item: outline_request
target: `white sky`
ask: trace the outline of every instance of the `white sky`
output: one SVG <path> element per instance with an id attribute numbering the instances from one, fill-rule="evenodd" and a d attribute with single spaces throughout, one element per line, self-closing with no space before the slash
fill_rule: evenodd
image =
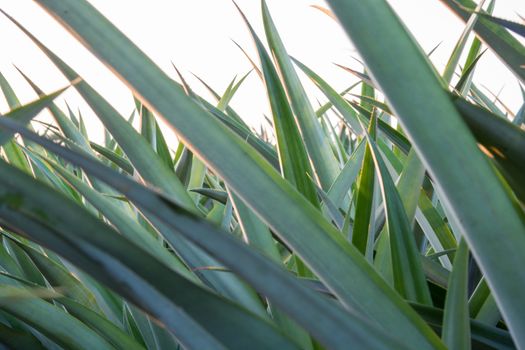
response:
<path id="1" fill-rule="evenodd" d="M 196 73 L 221 93 L 235 75 L 243 75 L 252 67 L 231 40 L 235 40 L 248 51 L 253 58 L 257 57 L 245 26 L 230 0 L 89 0 L 96 7 L 122 30 L 171 76 L 176 77 L 171 62 L 178 67 L 193 88 L 204 96 L 209 96 L 191 74 Z M 352 77 L 334 66 L 334 62 L 360 69 L 359 64 L 351 57 L 358 57 L 346 36 L 337 23 L 309 5 L 327 6 L 323 0 L 267 0 L 270 11 L 289 53 L 310 67 L 338 89 L 343 89 L 355 81 Z M 76 70 L 103 95 L 126 117 L 131 113 L 133 106 L 129 91 L 83 48 L 31 0 L 0 0 L 0 7 L 15 18 Z M 1 41 L 0 70 L 12 84 L 23 102 L 29 102 L 36 97 L 15 70 L 13 64 L 22 70 L 47 92 L 63 87 L 67 83 L 32 43 L 5 18 L 0 16 L 0 37 Z M 431 59 L 441 71 L 465 25 L 437 0 L 388 0 L 426 52 L 442 41 L 442 43 Z M 516 79 L 490 54 L 486 54 L 478 65 L 475 81 L 496 93 L 502 89 L 500 97 L 514 112 L 523 104 Z M 246 81 L 232 101 L 232 106 L 252 125 L 257 125 L 268 110 L 265 91 L 257 76 L 253 73 Z M 494 15 L 520 22 L 518 14 L 525 16 L 525 0 L 498 0 Z M 236 0 L 259 34 L 263 36 L 259 0 Z M 89 130 L 95 140 L 100 140 L 98 125 L 88 108 L 77 99 L 73 91 L 63 95 L 71 106 L 80 109 L 87 120 Z M 313 97 L 323 99 L 322 95 L 305 79 L 306 87 Z M 0 97 L 0 112 L 8 110 L 6 103 Z"/>

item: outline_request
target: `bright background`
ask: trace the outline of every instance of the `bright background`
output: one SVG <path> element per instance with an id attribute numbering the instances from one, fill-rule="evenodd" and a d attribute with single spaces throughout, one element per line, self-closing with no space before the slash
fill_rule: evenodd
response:
<path id="1" fill-rule="evenodd" d="M 177 79 L 172 63 L 176 65 L 195 91 L 209 98 L 205 90 L 192 74 L 197 74 L 221 94 L 235 75 L 242 76 L 251 69 L 250 64 L 231 40 L 238 42 L 253 58 L 257 57 L 244 23 L 230 0 L 89 0 L 171 76 Z M 337 63 L 361 69 L 356 51 L 336 22 L 310 5 L 328 6 L 322 0 L 267 0 L 270 11 L 289 53 L 303 62 L 340 90 L 355 82 L 354 78 L 332 64 Z M 37 5 L 32 0 L 0 0 L 0 7 L 16 19 L 69 64 L 104 96 L 127 118 L 132 111 L 133 103 L 129 91 L 103 66 Z M 14 69 L 15 64 L 48 93 L 63 87 L 68 83 L 36 47 L 4 17 L 0 15 L 0 70 L 14 87 L 23 103 L 33 100 L 37 97 Z M 431 58 L 437 68 L 441 72 L 464 26 L 439 0 L 388 0 L 426 52 L 441 44 Z M 475 77 L 477 84 L 496 94 L 513 111 L 517 111 L 523 102 L 517 81 L 491 53 L 487 52 L 478 64 Z M 259 125 L 269 110 L 264 89 L 256 74 L 251 73 L 230 104 L 253 126 Z M 101 141 L 100 123 L 71 88 L 63 97 L 73 109 L 79 109 L 85 118 L 91 138 Z M 498 0 L 494 15 L 517 21 L 525 15 L 525 0 Z M 260 36 L 264 36 L 260 11 L 260 2 L 255 0 L 237 0 L 240 6 Z M 325 99 L 305 78 L 305 86 L 313 98 Z M 8 111 L 7 104 L 0 97 L 0 112 Z M 397 61 L 392 56 L 392 65 Z"/>

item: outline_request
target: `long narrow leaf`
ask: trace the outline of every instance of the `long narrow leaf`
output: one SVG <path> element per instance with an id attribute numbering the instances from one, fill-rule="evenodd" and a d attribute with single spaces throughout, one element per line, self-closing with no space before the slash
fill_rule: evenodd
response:
<path id="1" fill-rule="evenodd" d="M 285 240 L 338 296 L 344 303 L 367 313 L 404 339 L 410 339 L 421 348 L 438 348 L 442 346 L 435 335 L 403 300 L 385 284 L 365 259 L 358 254 L 321 215 L 318 211 L 311 206 L 295 191 L 255 152 L 245 143 L 227 130 L 188 98 L 181 89 L 92 7 L 83 1 L 38 1 L 49 11 L 75 32 L 102 61 L 110 65 L 132 87 L 143 102 L 172 126 L 190 147 L 204 159 L 209 166 L 228 182 L 231 188 L 258 213 L 271 228 Z M 276 204 L 287 210 L 283 211 L 276 209 Z M 112 42 L 111 49 L 106 44 Z"/>
<path id="2" fill-rule="evenodd" d="M 234 238 L 211 225 L 164 196 L 142 186 L 83 155 L 74 153 L 42 138 L 19 129 L 24 135 L 82 167 L 86 170 L 104 180 L 113 187 L 125 194 L 140 207 L 153 214 L 176 231 L 194 242 L 229 266 L 292 316 L 327 346 L 343 350 L 350 341 L 364 348 L 402 349 L 409 345 L 400 345 L 399 341 L 387 335 L 374 324 L 360 316 L 348 311 L 307 289 L 299 282 L 286 273 L 273 262 L 246 248 Z M 17 194 L 26 196 L 37 186 L 36 182 L 30 185 L 26 180 L 22 190 L 22 179 L 17 183 L 10 182 L 11 187 L 16 188 Z M 105 233 L 106 244 L 115 244 L 116 234 Z M 4 164 L 4 169 L 0 166 L 0 172 L 8 173 L 17 170 Z M 52 197 L 51 191 L 41 188 L 39 193 L 45 192 L 46 197 Z M 264 273 L 266 280 L 257 279 L 257 273 Z M 194 285 L 192 293 L 203 295 Z M 127 243 L 125 252 L 133 249 L 133 245 Z M 231 318 L 231 315 L 221 314 L 219 316 Z M 34 197 L 36 204 L 42 200 Z M 376 337 L 367 336 L 372 331 Z M 9 125 L 4 121 L 0 121 L 3 126 Z M 244 264 L 237 264 L 240 259 Z M 332 336 L 335 330 L 337 337 Z M 125 241 L 120 242 L 121 248 Z M 133 263 L 128 258 L 127 263 Z M 99 229 L 103 228 L 98 223 Z"/>
<path id="3" fill-rule="evenodd" d="M 525 250 L 525 221 L 522 213 L 493 169 L 482 153 L 478 150 L 474 139 L 445 92 L 421 50 L 413 40 L 388 4 L 382 0 L 368 2 L 356 1 L 330 0 L 329 2 L 367 64 L 369 71 L 386 96 L 391 106 L 398 116 L 427 168 L 453 210 L 453 214 L 460 222 L 468 243 L 495 294 L 496 299 L 517 343 L 525 347 L 525 300 L 519 298 L 525 289 L 525 283 L 514 283 L 518 281 L 525 281 L 525 272 L 521 267 L 525 262 L 521 252 Z M 384 53 L 385 47 L 401 64 L 390 65 Z M 505 233 L 505 240 L 498 239 L 501 232 Z M 509 281 L 506 276 L 514 276 L 513 281 Z M 372 39 L 376 45 L 369 45 Z M 439 123 L 432 122 L 437 118 Z M 461 174 L 456 169 L 462 169 Z M 500 220 L 493 220 L 495 216 Z"/>

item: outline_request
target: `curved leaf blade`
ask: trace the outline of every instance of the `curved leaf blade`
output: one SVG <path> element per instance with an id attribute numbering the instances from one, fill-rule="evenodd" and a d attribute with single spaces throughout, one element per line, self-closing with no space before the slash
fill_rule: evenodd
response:
<path id="1" fill-rule="evenodd" d="M 525 262 L 521 252 L 525 251 L 525 221 L 523 214 L 490 164 L 477 148 L 475 140 L 447 95 L 425 56 L 407 33 L 404 26 L 387 3 L 382 0 L 365 2 L 354 0 L 329 0 L 331 6 L 364 59 L 371 74 L 386 96 L 389 103 L 400 120 L 417 151 L 453 211 L 453 215 L 460 221 L 470 247 L 488 281 L 505 318 L 517 343 L 525 347 L 525 300 L 519 298 L 525 289 L 525 271 L 520 268 Z M 387 61 L 384 52 L 385 48 L 403 63 L 393 66 Z M 505 232 L 506 240 L 498 239 L 500 232 Z M 439 123 L 432 122 L 429 117 L 440 119 Z M 501 219 L 496 221 L 492 220 L 495 215 Z M 506 276 L 515 276 L 512 282 Z M 369 44 L 372 39 L 376 45 Z M 456 169 L 463 169 L 460 174 Z"/>
<path id="2" fill-rule="evenodd" d="M 131 86 L 143 102 L 172 126 L 187 145 L 227 182 L 232 189 L 258 213 L 271 228 L 283 238 L 338 296 L 348 306 L 360 310 L 390 329 L 396 329 L 396 335 L 409 340 L 421 348 L 441 348 L 442 344 L 434 333 L 405 302 L 387 285 L 362 256 L 355 251 L 325 219 L 290 186 L 249 146 L 216 121 L 188 98 L 181 89 L 135 46 L 117 30 L 92 7 L 84 1 L 73 1 L 59 2 L 48 0 L 37 1 L 71 30 L 105 63 L 111 66 L 114 71 Z M 280 211 L 274 207 L 277 203 L 286 210 Z M 112 42 L 111 49 L 106 44 Z M 124 62 L 120 57 L 128 57 Z"/>

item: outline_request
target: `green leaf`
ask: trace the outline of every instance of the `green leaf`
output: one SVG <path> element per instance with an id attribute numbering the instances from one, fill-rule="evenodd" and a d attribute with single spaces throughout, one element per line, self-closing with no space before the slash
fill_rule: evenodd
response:
<path id="1" fill-rule="evenodd" d="M 75 117 L 73 113 L 68 113 L 72 119 L 69 119 L 55 103 L 48 106 L 48 108 L 52 115 L 55 121 L 59 128 L 66 137 L 80 146 L 87 152 L 91 152 L 88 140 L 82 134 L 79 130 L 78 122 Z M 26 75 L 20 70 L 19 72 L 36 93 L 41 97 L 45 95 L 43 91 Z M 70 111 L 69 106 L 68 107 L 68 111 Z"/>
<path id="2" fill-rule="evenodd" d="M 425 56 L 407 33 L 405 27 L 385 1 L 364 2 L 355 0 L 329 0 L 330 4 L 366 63 L 369 71 L 402 124 L 423 162 L 441 191 L 454 216 L 460 223 L 470 248 L 485 275 L 518 346 L 525 346 L 525 300 L 519 298 L 525 289 L 525 283 L 516 283 L 516 281 L 525 281 L 525 271 L 520 267 L 525 263 L 525 259 L 520 252 L 525 251 L 525 222 L 523 214 L 488 161 L 477 148 L 475 140 L 448 97 Z M 390 65 L 389 57 L 396 57 L 400 64 Z M 500 233 L 505 231 L 505 239 L 501 240 Z M 389 52 L 388 58 L 383 54 L 387 47 Z M 376 45 L 369 45 L 372 39 Z M 514 276 L 510 282 L 507 276 Z"/>
<path id="3" fill-rule="evenodd" d="M 72 274 L 62 266 L 36 250 L 28 246 L 18 243 L 22 248 L 26 252 L 42 273 L 51 286 L 63 289 L 63 294 L 76 301 L 90 308 L 93 312 L 95 311 L 99 312 L 101 308 L 97 305 L 94 294 Z"/>
<path id="4" fill-rule="evenodd" d="M 92 189 L 86 184 L 58 164 L 48 161 L 57 172 L 61 176 L 101 213 L 126 237 L 137 245 L 142 247 L 170 267 L 190 280 L 195 281 L 197 280 L 180 261 L 166 250 L 161 244 L 147 229 L 137 224 L 127 212 L 110 200 Z"/>
<path id="5" fill-rule="evenodd" d="M 513 121 L 512 121 L 514 125 L 521 126 L 525 120 L 525 102 L 520 108 L 516 114 L 516 115 Z M 525 101 L 525 91 L 521 85 L 520 88 L 522 93 L 522 97 Z"/>
<path id="6" fill-rule="evenodd" d="M 322 342 L 328 346 L 335 348 L 345 348 L 350 341 L 365 348 L 406 348 L 364 318 L 349 312 L 306 288 L 274 263 L 244 246 L 229 234 L 223 232 L 162 195 L 154 192 L 80 154 L 75 154 L 35 135 L 24 133 L 26 137 L 39 141 L 40 144 L 82 167 L 105 181 L 116 189 L 122 192 L 144 210 L 149 212 L 181 234 L 223 262 L 230 268 L 235 271 L 289 314 Z M 108 244 L 112 243 L 106 231 L 105 235 Z M 265 275 L 265 280 L 258 278 L 259 273 Z M 368 337 L 369 332 L 374 332 L 375 337 Z M 223 318 L 231 315 L 221 314 Z M 127 245 L 126 252 L 132 247 Z M 337 332 L 338 336 L 334 337 L 333 332 Z M 30 189 L 27 183 L 24 188 Z M 20 186 L 15 187 L 20 191 Z M 47 192 L 46 197 L 51 195 Z"/>
<path id="7" fill-rule="evenodd" d="M 107 320 L 107 319 L 94 312 L 90 309 L 68 298 L 60 298 L 56 300 L 67 309 L 68 313 L 80 320 L 84 324 L 88 326 L 97 332 L 116 348 L 121 349 L 139 350 L 145 348 L 115 325 Z"/>
<path id="8" fill-rule="evenodd" d="M 221 203 L 222 204 L 226 204 L 226 203 L 228 199 L 228 195 L 225 191 L 207 188 L 194 188 L 196 189 L 191 189 L 192 192 L 195 192 L 217 201 Z"/>
<path id="9" fill-rule="evenodd" d="M 501 319 L 501 315 L 498 309 L 493 296 L 488 286 L 484 277 L 483 276 L 479 282 L 476 288 L 472 293 L 469 299 L 469 308 L 470 316 L 475 319 L 486 324 L 491 325 L 496 325 Z"/>
<path id="10" fill-rule="evenodd" d="M 0 288 L 0 309 L 13 315 L 27 323 L 51 339 L 58 344 L 66 348 L 85 349 L 114 349 L 110 344 L 95 332 L 81 322 L 58 307 L 43 300 L 32 294 L 30 290 L 23 288 L 12 286 L 2 285 Z M 16 297 L 16 302 L 13 302 L 13 297 Z"/>
<path id="11" fill-rule="evenodd" d="M 348 194 L 354 182 L 359 174 L 360 168 L 364 155 L 366 141 L 361 141 L 343 167 L 343 168 L 334 182 L 331 186 L 327 194 L 328 198 L 333 202 L 336 207 L 349 206 L 344 200 Z"/>
<path id="12" fill-rule="evenodd" d="M 473 104 L 462 98 L 450 93 L 450 95 L 454 104 L 469 128 L 476 138 L 478 142 L 485 146 L 485 151 L 491 153 L 491 157 L 497 158 L 499 163 L 504 169 L 504 174 L 522 201 L 524 200 L 524 191 L 523 187 L 518 179 L 520 170 L 523 163 L 514 161 L 514 159 L 522 160 L 525 155 L 524 149 L 521 145 L 524 139 L 525 133 L 521 130 L 512 126 L 510 122 L 503 118 L 497 116 L 506 116 L 472 84 L 472 91 L 477 95 L 483 99 L 490 112 L 484 108 Z M 368 99 L 367 101 L 389 114 L 393 113 L 386 104 L 376 101 Z M 407 153 L 409 149 L 404 149 L 401 143 L 397 143 L 394 138 L 390 137 L 391 141 Z M 361 75 L 361 77 L 371 84 L 370 77 Z M 342 67 L 353 74 L 358 73 L 348 68 Z M 489 151 L 495 146 L 493 152 Z M 356 108 L 357 104 L 351 104 Z M 381 128 L 381 120 L 379 125 Z"/>
<path id="13" fill-rule="evenodd" d="M 223 95 L 218 102 L 217 107 L 219 109 L 222 111 L 226 110 L 231 100 L 241 85 L 250 73 L 251 71 L 247 73 L 239 80 L 239 81 L 235 83 L 236 78 L 233 79 Z"/>
<path id="14" fill-rule="evenodd" d="M 474 74 L 474 70 L 477 62 L 486 50 L 480 54 L 481 46 L 481 40 L 476 36 L 473 41 L 469 50 L 468 55 L 464 64 L 460 79 L 457 84 L 456 88 L 460 93 L 461 96 L 467 96 L 471 88 L 472 84 L 472 79 Z M 491 0 L 487 8 L 487 12 L 491 15 L 493 11 L 495 6 L 495 0 Z"/>
<path id="15" fill-rule="evenodd" d="M 49 11 L 68 23 L 68 28 L 78 31 L 77 36 L 82 38 L 90 49 L 104 62 L 108 63 L 132 87 L 143 102 L 172 126 L 190 148 L 198 153 L 210 168 L 223 178 L 234 192 L 243 200 L 288 244 L 294 249 L 309 266 L 337 295 L 344 304 L 366 312 L 372 318 L 378 321 L 401 338 L 422 349 L 443 347 L 440 341 L 430 328 L 420 320 L 419 316 L 388 286 L 361 255 L 310 205 L 255 151 L 187 97 L 185 93 L 138 49 L 95 10 L 84 1 L 67 2 L 39 1 Z M 112 43 L 109 50 L 108 42 Z"/>
<path id="16" fill-rule="evenodd" d="M 253 213 L 251 209 L 244 204 L 233 192 L 229 192 L 229 197 L 237 214 L 237 218 L 243 234 L 243 239 L 249 246 L 254 248 L 267 257 L 279 264 L 282 264 L 282 260 L 276 244 L 267 226 Z M 311 349 L 312 343 L 309 335 L 292 320 L 288 317 L 278 308 L 274 306 L 272 302 L 268 301 L 270 310 L 275 321 L 283 331 L 300 345 L 303 349 Z"/>
<path id="17" fill-rule="evenodd" d="M 522 67 L 525 63 L 525 47 L 502 26 L 487 19 L 482 16 L 477 22 L 474 28 L 477 34 L 492 50 L 522 82 L 525 83 L 525 69 Z M 440 0 L 444 4 L 454 12 L 458 16 L 466 22 L 471 15 L 471 12 L 475 9 L 477 4 L 471 0 Z"/>
<path id="18" fill-rule="evenodd" d="M 194 208 L 194 204 L 184 188 L 173 173 L 166 166 L 155 153 L 151 147 L 148 147 L 146 140 L 94 89 L 83 80 L 74 86 L 77 90 L 95 112 L 105 126 L 123 149 L 127 156 L 139 173 L 145 180 L 169 193 L 183 203 L 189 208 Z M 62 60 L 46 47 L 37 39 L 15 20 L 1 11 L 34 42 L 71 82 L 80 76 Z"/>
<path id="19" fill-rule="evenodd" d="M 494 114 L 504 114 L 492 108 L 492 113 L 482 107 L 472 104 L 466 100 L 456 95 L 451 95 L 453 102 L 477 140 L 483 147 L 483 151 L 490 157 L 495 159 L 502 173 L 516 194 L 523 203 L 525 200 L 525 187 L 520 179 L 525 171 L 524 165 L 525 153 L 524 148 L 525 132 L 518 127 L 516 127 L 505 118 L 501 118 Z M 367 99 L 368 102 L 388 113 L 392 113 L 386 104 L 373 100 Z M 360 96 L 361 100 L 367 97 Z"/>
<path id="20" fill-rule="evenodd" d="M 455 98 L 455 104 L 459 111 L 463 112 L 464 120 L 475 135 L 482 146 L 482 151 L 491 158 L 495 159 L 507 181 L 523 204 L 525 201 L 525 185 L 522 180 L 525 169 L 525 131 L 507 120 L 496 116 L 483 108 L 472 104 L 460 98 Z"/>
<path id="21" fill-rule="evenodd" d="M 291 349 L 297 348 L 279 333 L 271 324 L 247 311 L 243 308 L 193 283 L 176 273 L 149 253 L 124 238 L 111 228 L 71 201 L 3 162 L 0 165 L 0 195 L 2 199 L 0 209 L 0 217 L 17 231 L 56 251 L 69 260 L 73 260 L 85 271 L 93 275 L 129 300 L 150 313 L 161 322 L 188 348 L 222 348 L 216 339 L 229 348 L 243 349 L 249 344 L 256 344 L 261 349 L 272 347 Z"/>
<path id="22" fill-rule="evenodd" d="M 423 271 L 414 236 L 413 237 L 411 227 L 400 196 L 398 192 L 375 143 L 367 132 L 366 136 L 376 169 L 385 208 L 391 253 L 394 284 L 395 288 L 405 299 L 423 304 L 432 305 L 430 294 Z"/>
<path id="23" fill-rule="evenodd" d="M 55 169 L 74 187 L 120 230 L 120 232 L 138 245 L 145 248 L 166 264 L 176 271 L 192 281 L 196 282 L 195 275 L 188 270 L 187 267 L 171 254 L 145 229 L 131 220 L 128 213 L 117 206 L 108 199 L 103 197 L 91 189 L 85 184 L 56 164 L 52 164 Z M 231 275 L 217 274 L 213 273 L 199 276 L 205 281 L 211 285 L 218 291 L 251 308 L 251 310 L 263 315 L 264 313 L 259 301 L 252 291 L 246 287 L 243 283 Z M 170 241 L 173 248 L 189 267 L 194 268 L 204 266 L 213 266 L 218 264 L 214 260 L 185 241 L 180 239 Z M 165 234 L 165 228 L 161 227 L 159 230 L 161 234 Z"/>
<path id="24" fill-rule="evenodd" d="M 443 331 L 442 338 L 445 344 L 452 350 L 466 350 L 470 349 L 470 329 L 468 299 L 468 248 L 464 240 L 460 240 L 457 251 L 455 255 L 453 268 L 450 276 L 445 305 L 445 309 L 443 323 Z"/>
<path id="25" fill-rule="evenodd" d="M 328 98 L 342 115 L 346 121 L 357 135 L 361 135 L 363 131 L 359 123 L 365 121 L 370 118 L 370 111 L 364 110 L 361 106 L 359 110 L 363 113 L 358 114 L 351 107 L 358 107 L 354 104 L 351 104 L 337 93 L 332 87 L 313 71 L 295 59 L 294 62 L 318 87 Z M 411 147 L 409 141 L 402 135 L 382 120 L 378 120 L 378 128 L 387 135 L 391 141 L 407 153 Z M 368 98 L 366 102 L 370 103 L 375 100 Z M 362 117 L 367 118 L 363 120 Z M 364 124 L 367 125 L 368 121 Z"/>
<path id="26" fill-rule="evenodd" d="M 504 330 L 484 324 L 473 319 L 470 319 L 470 325 L 472 338 L 472 342 L 475 348 L 483 349 L 487 347 L 491 349 L 516 349 L 516 348 L 509 333 Z M 440 332 L 442 328 L 443 310 L 438 308 L 414 303 L 409 304 L 438 332 Z M 318 281 L 306 279 L 302 279 L 302 282 L 312 289 L 327 296 L 334 297 L 327 288 Z"/>
<path id="27" fill-rule="evenodd" d="M 329 101 L 317 108 L 316 113 L 317 117 L 320 117 L 333 107 L 333 102 Z M 357 82 L 345 89 L 338 94 L 342 97 L 343 97 L 356 86 L 361 82 Z M 293 59 L 294 61 L 295 63 L 295 59 Z"/>
<path id="28" fill-rule="evenodd" d="M 366 255 L 367 248 L 369 239 L 374 239 L 369 237 L 370 225 L 374 218 L 371 218 L 373 206 L 374 184 L 375 175 L 374 172 L 374 163 L 369 144 L 367 143 L 365 147 L 365 151 L 358 181 L 356 199 L 356 206 L 354 224 L 351 236 L 351 240 L 354 246 L 364 255 Z M 373 140 L 375 137 L 376 120 L 373 116 L 370 122 L 368 132 Z"/>
<path id="29" fill-rule="evenodd" d="M 316 190 L 311 180 L 313 173 L 305 146 L 299 130 L 296 124 L 292 109 L 288 103 L 285 90 L 281 83 L 277 72 L 266 50 L 243 13 L 239 10 L 251 34 L 258 52 L 268 96 L 273 116 L 273 124 L 277 141 L 277 146 L 282 175 L 291 183 L 315 206 L 319 206 Z"/>
<path id="30" fill-rule="evenodd" d="M 13 258 L 19 266 L 22 273 L 19 277 L 23 278 L 28 281 L 38 286 L 45 287 L 46 283 L 44 278 L 39 270 L 35 264 L 20 247 L 9 239 L 4 238 L 2 243 Z"/>
<path id="31" fill-rule="evenodd" d="M 90 141 L 90 145 L 92 149 L 100 154 L 109 160 L 121 169 L 131 175 L 135 172 L 132 164 L 128 160 L 109 149 Z"/>
<path id="32" fill-rule="evenodd" d="M 124 306 L 126 309 L 126 315 L 129 316 L 128 322 L 133 322 L 136 326 L 141 335 L 140 337 L 144 340 L 146 349 L 170 349 L 180 347 L 180 345 L 171 333 L 165 328 L 141 310 L 132 305 L 129 304 Z"/>
<path id="33" fill-rule="evenodd" d="M 486 348 L 491 349 L 516 349 L 516 347 L 512 340 L 509 333 L 499 328 L 487 326 L 487 325 L 472 319 L 471 318 L 470 324 L 472 339 L 472 344 L 475 349 L 482 349 Z M 442 327 L 443 311 L 440 309 L 430 307 L 417 304 L 411 304 L 432 327 L 440 331 Z"/>
<path id="34" fill-rule="evenodd" d="M 0 88 L 2 91 L 9 107 L 10 109 L 14 109 L 18 108 L 21 104 L 13 89 L 9 83 L 4 76 L 4 75 L 0 73 Z"/>
<path id="35" fill-rule="evenodd" d="M 451 249 L 455 249 L 456 245 L 456 240 L 453 234 L 447 224 L 433 205 L 423 189 L 420 193 L 415 215 L 417 221 L 429 242 L 435 251 L 439 251 Z M 388 161 L 397 174 L 401 174 L 402 171 L 406 172 L 405 179 L 408 183 L 412 182 L 415 168 L 418 168 L 421 164 L 414 163 L 410 166 L 413 167 L 411 171 L 407 172 L 407 169 L 403 169 L 403 166 L 398 158 L 380 139 L 378 145 L 382 153 Z M 408 215 L 408 212 L 412 213 L 414 209 L 413 200 L 416 192 L 405 192 L 402 199 Z M 441 260 L 446 267 L 451 268 L 451 265 L 447 257 L 442 257 Z M 397 185 L 401 191 L 404 186 L 400 178 Z"/>
<path id="36" fill-rule="evenodd" d="M 469 37 L 478 19 L 477 12 L 481 10 L 485 0 L 481 0 L 478 4 L 476 8 L 476 12 L 472 14 L 468 20 L 465 28 L 456 44 L 450 57 L 445 67 L 444 72 L 442 76 L 444 81 L 448 84 L 450 84 L 462 53 Z"/>
<path id="37" fill-rule="evenodd" d="M 471 87 L 473 73 L 477 63 L 486 51 L 486 50 L 480 54 L 470 63 L 467 62 L 468 66 L 463 69 L 459 80 L 454 89 L 458 91 L 462 97 L 466 97 Z M 480 41 L 476 38 L 471 48 L 471 53 L 473 49 L 475 52 L 480 45 L 476 45 Z"/>
<path id="38" fill-rule="evenodd" d="M 99 94 L 88 84 L 82 81 L 74 86 L 93 109 L 124 151 L 137 171 L 143 179 L 160 188 L 191 210 L 198 213 L 195 204 L 178 178 L 165 164 L 148 144 L 146 140 Z M 230 292 L 252 306 L 252 311 L 264 312 L 254 292 L 246 288 L 240 281 L 236 281 L 227 275 L 213 275 L 215 287 L 221 288 L 222 292 Z M 79 75 L 67 65 L 13 19 L 9 17 L 54 63 L 68 79 L 75 80 Z M 186 242 L 180 242 L 181 250 L 191 255 L 194 266 L 200 266 L 215 265 L 211 259 L 201 252 L 189 247 Z M 191 187 L 201 187 L 202 177 L 204 173 L 204 166 L 200 164 L 202 172 L 199 177 L 195 177 L 196 173 L 191 171 L 190 181 L 196 181 L 199 183 L 193 183 Z"/>
<path id="39" fill-rule="evenodd" d="M 7 346 L 8 349 L 19 350 L 33 349 L 36 350 L 42 350 L 46 349 L 43 345 L 35 336 L 28 332 L 24 330 L 11 328 L 3 324 L 0 324 L 0 344 Z"/>
<path id="40" fill-rule="evenodd" d="M 3 116 L 10 118 L 20 123 L 25 124 L 29 123 L 34 118 L 43 110 L 48 107 L 52 104 L 53 100 L 63 93 L 67 88 L 63 88 L 52 93 L 44 96 L 28 104 L 14 108 Z M 4 145 L 13 135 L 9 133 L 4 130 L 0 130 L 0 145 Z"/>
<path id="41" fill-rule="evenodd" d="M 174 164 L 171 158 L 170 152 L 167 145 L 163 134 L 159 126 L 151 112 L 143 105 L 139 101 L 135 99 L 137 110 L 141 118 L 141 132 L 144 137 L 148 140 L 160 158 L 166 165 L 170 169 L 172 169 Z"/>
<path id="42" fill-rule="evenodd" d="M 201 97 L 197 97 L 199 101 L 208 109 L 215 109 L 220 112 L 226 112 L 225 116 L 232 117 L 225 119 L 233 123 L 238 127 L 251 134 L 251 130 L 249 127 L 227 103 L 222 110 L 220 107 L 219 103 L 223 97 L 227 96 L 225 95 L 221 96 L 202 79 L 194 74 L 194 75 L 205 87 L 213 96 L 217 101 L 217 107 L 210 108 L 211 104 L 210 104 L 205 100 Z M 237 90 L 240 85 L 244 80 L 244 78 L 236 84 L 237 88 L 234 90 Z M 229 90 L 230 95 L 232 90 Z M 248 72 L 245 77 L 249 74 Z"/>
<path id="43" fill-rule="evenodd" d="M 239 136 L 258 151 L 269 163 L 277 169 L 279 168 L 279 161 L 277 153 L 272 147 L 272 146 L 260 139 L 250 130 L 246 128 L 242 125 L 233 120 L 216 108 L 202 100 L 199 99 L 210 112 L 215 117 L 222 123 Z"/>
<path id="44" fill-rule="evenodd" d="M 501 18 L 496 17 L 486 14 L 481 14 L 483 18 L 487 19 L 506 28 L 523 37 L 525 37 L 525 26 L 516 22 L 511 21 Z"/>
<path id="45" fill-rule="evenodd" d="M 328 189 L 335 179 L 339 171 L 338 163 L 331 149 L 328 138 L 324 134 L 318 120 L 296 73 L 271 17 L 265 1 L 261 0 L 264 26 L 270 50 L 276 61 L 279 71 L 281 75 L 299 128 L 302 136 L 316 175 L 321 186 L 324 190 Z"/>
<path id="46" fill-rule="evenodd" d="M 414 219 L 418 205 L 419 198 L 421 197 L 421 187 L 425 174 L 425 170 L 421 161 L 418 157 L 414 149 L 411 149 L 406 159 L 403 169 L 396 186 L 399 192 L 410 226 L 413 227 Z"/>

